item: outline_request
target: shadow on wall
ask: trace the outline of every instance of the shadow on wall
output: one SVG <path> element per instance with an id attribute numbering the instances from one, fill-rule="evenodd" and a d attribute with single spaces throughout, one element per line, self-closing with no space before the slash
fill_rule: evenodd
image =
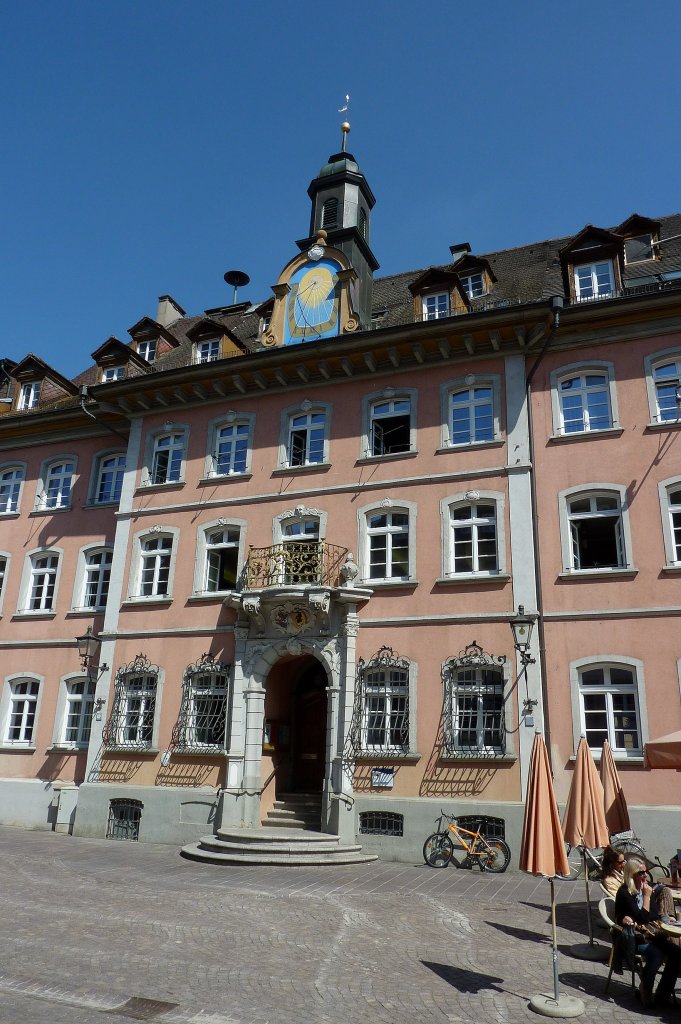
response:
<path id="1" fill-rule="evenodd" d="M 140 766 L 139 762 L 123 757 L 114 752 L 109 753 L 103 746 L 99 749 L 88 776 L 88 782 L 117 783 L 128 782 L 138 773 Z"/>
<path id="2" fill-rule="evenodd" d="M 497 769 L 492 765 L 473 765 L 461 763 L 446 763 L 441 760 L 445 749 L 444 734 L 444 713 L 441 714 L 436 737 L 419 789 L 419 796 L 438 797 L 471 797 L 481 795 L 492 781 Z"/>
<path id="3" fill-rule="evenodd" d="M 166 766 L 160 765 L 155 781 L 156 786 L 193 787 L 198 787 L 204 785 L 213 772 L 213 763 L 199 762 L 188 760 L 179 760 Z"/>

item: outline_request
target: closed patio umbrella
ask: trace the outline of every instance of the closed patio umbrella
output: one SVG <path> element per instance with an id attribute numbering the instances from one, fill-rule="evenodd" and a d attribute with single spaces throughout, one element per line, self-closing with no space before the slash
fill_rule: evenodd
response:
<path id="1" fill-rule="evenodd" d="M 544 994 L 532 996 L 530 1006 L 539 1014 L 554 1017 L 575 1017 L 584 1012 L 584 1004 L 580 999 L 559 993 L 558 962 L 554 882 L 557 875 L 565 876 L 570 872 L 560 823 L 546 747 L 542 735 L 537 732 L 533 743 L 519 863 L 520 869 L 531 874 L 546 877 L 550 883 L 553 970 L 554 992 L 553 997 Z"/>
<path id="2" fill-rule="evenodd" d="M 629 830 L 631 826 L 626 799 L 624 794 L 619 775 L 609 743 L 605 739 L 602 749 L 600 767 L 600 776 L 604 793 L 604 804 L 606 825 L 611 836 Z"/>
<path id="3" fill-rule="evenodd" d="M 676 732 L 661 737 L 645 744 L 645 760 L 648 767 L 652 768 L 681 769 L 681 732 Z"/>
<path id="4" fill-rule="evenodd" d="M 563 819 L 563 832 L 565 841 L 582 849 L 584 864 L 589 942 L 587 946 L 573 947 L 574 954 L 594 958 L 604 956 L 607 952 L 604 948 L 595 945 L 593 938 L 588 872 L 586 866 L 586 849 L 604 848 L 609 842 L 609 833 L 605 818 L 604 791 L 586 738 L 582 735 L 577 753 L 572 781 Z"/>

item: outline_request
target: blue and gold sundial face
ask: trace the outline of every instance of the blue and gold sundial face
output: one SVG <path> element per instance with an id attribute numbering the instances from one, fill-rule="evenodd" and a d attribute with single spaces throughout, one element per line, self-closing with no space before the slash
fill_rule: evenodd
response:
<path id="1" fill-rule="evenodd" d="M 294 273 L 289 281 L 290 291 L 287 301 L 287 313 L 284 343 L 288 345 L 325 338 L 338 334 L 339 302 L 338 272 L 341 268 L 335 261 L 324 258 L 307 262 Z"/>

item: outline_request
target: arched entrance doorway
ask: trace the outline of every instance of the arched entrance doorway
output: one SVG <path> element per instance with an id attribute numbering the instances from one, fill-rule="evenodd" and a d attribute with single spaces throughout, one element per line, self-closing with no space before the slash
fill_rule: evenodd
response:
<path id="1" fill-rule="evenodd" d="M 307 793 L 322 793 L 326 771 L 327 709 L 327 674 L 321 663 L 311 655 L 294 658 L 283 658 L 273 666 L 267 678 L 264 713 L 262 778 L 273 778 L 275 793 L 270 790 L 269 799 L 286 794 Z"/>

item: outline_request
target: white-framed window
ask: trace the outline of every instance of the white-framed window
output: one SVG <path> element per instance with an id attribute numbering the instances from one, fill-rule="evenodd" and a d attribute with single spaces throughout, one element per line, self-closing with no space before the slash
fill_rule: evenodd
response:
<path id="1" fill-rule="evenodd" d="M 236 526 L 218 526 L 205 530 L 205 549 L 206 555 L 205 562 L 204 591 L 208 593 L 229 591 L 235 589 L 237 582 L 239 568 L 240 548 L 240 528 Z"/>
<path id="2" fill-rule="evenodd" d="M 4 595 L 9 563 L 9 554 L 2 552 L 0 555 L 0 610 L 1 612 Z"/>
<path id="3" fill-rule="evenodd" d="M 415 533 L 416 505 L 404 502 L 395 505 L 389 500 L 378 506 L 373 506 L 359 511 L 360 538 L 363 566 L 363 577 L 368 582 L 401 582 L 415 579 Z"/>
<path id="4" fill-rule="evenodd" d="M 386 388 L 381 392 L 365 396 L 362 405 L 362 457 L 370 457 L 404 453 L 416 450 L 416 415 L 417 393 L 415 389 L 401 389 Z"/>
<path id="5" fill-rule="evenodd" d="M 570 673 L 573 707 L 573 731 L 576 750 L 580 735 L 585 735 L 589 746 L 594 753 L 599 753 L 606 738 L 616 758 L 641 757 L 647 734 L 647 723 L 643 693 L 643 665 L 639 660 L 611 655 L 577 660 L 570 665 Z"/>
<path id="6" fill-rule="evenodd" d="M 3 696 L 2 718 L 3 724 L 2 743 L 6 745 L 29 748 L 35 746 L 35 734 L 41 683 L 39 678 L 18 676 L 6 680 Z"/>
<path id="7" fill-rule="evenodd" d="M 149 463 L 149 485 L 159 485 L 179 482 L 183 479 L 187 442 L 187 432 L 183 427 L 154 435 Z"/>
<path id="8" fill-rule="evenodd" d="M 484 274 L 481 272 L 477 272 L 460 277 L 460 281 L 469 299 L 473 299 L 483 296 L 486 292 L 486 283 Z"/>
<path id="9" fill-rule="evenodd" d="M 554 432 L 558 435 L 605 430 L 612 428 L 617 422 L 617 408 L 613 364 L 591 362 L 583 364 L 576 364 L 553 371 L 551 377 Z"/>
<path id="10" fill-rule="evenodd" d="M 0 471 L 0 515 L 17 513 L 19 508 L 22 484 L 24 480 L 25 467 L 16 465 L 3 467 Z"/>
<path id="11" fill-rule="evenodd" d="M 173 731 L 172 745 L 175 752 L 211 752 L 224 749 L 225 744 L 229 690 L 230 665 L 215 660 L 211 655 L 204 655 L 196 664 L 188 666 L 184 674 L 181 706 L 177 723 Z"/>
<path id="12" fill-rule="evenodd" d="M 146 339 L 137 342 L 137 354 L 150 363 L 154 361 L 156 357 L 158 339 Z"/>
<path id="13" fill-rule="evenodd" d="M 73 484 L 76 467 L 76 460 L 70 457 L 52 460 L 42 465 L 36 503 L 36 508 L 40 510 L 57 510 L 70 508 Z"/>
<path id="14" fill-rule="evenodd" d="M 58 553 L 52 552 L 37 553 L 30 556 L 30 575 L 28 597 L 28 602 L 24 610 L 33 611 L 53 611 L 56 603 L 56 595 L 60 557 Z"/>
<path id="15" fill-rule="evenodd" d="M 504 496 L 500 493 L 489 491 L 471 491 L 441 499 L 444 576 L 448 578 L 460 576 L 496 577 L 505 572 Z"/>
<path id="16" fill-rule="evenodd" d="M 646 357 L 645 362 L 646 382 L 650 409 L 651 423 L 676 423 L 681 421 L 681 351 L 675 349 L 662 352 Z"/>
<path id="17" fill-rule="evenodd" d="M 449 292 L 430 293 L 422 296 L 422 310 L 423 320 L 433 320 L 450 317 L 450 297 Z"/>
<path id="18" fill-rule="evenodd" d="M 659 491 L 665 551 L 665 561 L 667 566 L 681 568 L 681 478 L 677 477 L 658 483 Z"/>
<path id="19" fill-rule="evenodd" d="M 95 459 L 91 500 L 95 504 L 117 504 L 120 500 L 126 465 L 126 452 L 108 452 L 101 454 Z"/>
<path id="20" fill-rule="evenodd" d="M 251 467 L 252 440 L 255 419 L 254 415 L 238 415 L 231 411 L 227 417 L 212 422 L 208 429 L 209 445 L 206 472 L 206 477 L 239 475 L 249 472 Z"/>
<path id="21" fill-rule="evenodd" d="M 293 468 L 326 464 L 329 460 L 329 439 L 331 407 L 327 404 L 312 403 L 306 400 L 300 406 L 285 410 L 282 415 L 282 435 L 280 444 L 279 463 L 280 467 Z"/>
<path id="22" fill-rule="evenodd" d="M 220 356 L 220 345 L 221 339 L 218 337 L 198 341 L 194 347 L 194 361 L 198 364 L 203 364 L 219 360 Z"/>
<path id="23" fill-rule="evenodd" d="M 156 740 L 160 700 L 159 687 L 159 666 L 151 665 L 145 655 L 139 655 L 133 662 L 120 668 L 116 675 L 111 712 L 103 731 L 103 743 L 106 749 L 150 749 Z"/>
<path id="24" fill-rule="evenodd" d="M 358 753 L 401 756 L 412 752 L 415 732 L 415 666 L 388 647 L 382 647 L 368 662 L 360 659 L 358 663 L 355 712 L 353 718 L 354 745 Z"/>
<path id="25" fill-rule="evenodd" d="M 113 555 L 112 549 L 108 547 L 99 547 L 82 551 L 82 571 L 80 575 L 80 592 L 75 607 L 96 610 L 102 610 L 106 607 Z"/>
<path id="26" fill-rule="evenodd" d="M 63 708 L 61 712 L 59 733 L 56 739 L 59 745 L 68 746 L 83 749 L 87 748 L 90 739 L 91 727 L 94 709 L 96 684 L 95 679 L 84 677 L 63 679 Z"/>
<path id="27" fill-rule="evenodd" d="M 142 597 L 166 597 L 169 592 L 169 583 L 173 541 L 172 536 L 154 535 L 141 540 L 140 569 L 138 594 Z"/>
<path id="28" fill-rule="evenodd" d="M 572 488 L 559 494 L 563 559 L 565 571 L 594 571 L 632 568 L 631 545 L 626 490 L 622 485 L 600 484 Z"/>
<path id="29" fill-rule="evenodd" d="M 450 447 L 492 442 L 500 439 L 500 381 L 498 376 L 479 376 L 471 374 L 464 378 L 449 382 L 441 389 L 442 413 L 442 447 Z"/>
<path id="30" fill-rule="evenodd" d="M 655 258 L 652 233 L 648 232 L 640 235 L 635 236 L 625 239 L 624 245 L 625 263 L 628 265 L 634 263 L 651 260 Z"/>
<path id="31" fill-rule="evenodd" d="M 506 692 L 508 677 L 504 660 L 487 654 L 475 643 L 471 643 L 458 657 L 449 659 L 443 666 L 442 675 L 444 690 L 444 749 L 447 755 L 458 757 L 494 757 L 512 752 L 512 731 L 507 727 L 508 702 Z"/>
<path id="32" fill-rule="evenodd" d="M 573 269 L 575 296 L 578 302 L 610 295 L 614 292 L 614 274 L 612 260 L 608 259 L 597 262 L 575 265 Z"/>
<path id="33" fill-rule="evenodd" d="M 101 382 L 105 383 L 108 382 L 112 382 L 123 379 L 125 375 L 125 366 L 112 366 L 110 367 L 106 367 L 102 369 L 101 378 Z"/>
<path id="34" fill-rule="evenodd" d="M 38 406 L 40 393 L 40 381 L 33 381 L 25 383 L 21 386 L 17 408 L 22 411 L 34 409 Z"/>

